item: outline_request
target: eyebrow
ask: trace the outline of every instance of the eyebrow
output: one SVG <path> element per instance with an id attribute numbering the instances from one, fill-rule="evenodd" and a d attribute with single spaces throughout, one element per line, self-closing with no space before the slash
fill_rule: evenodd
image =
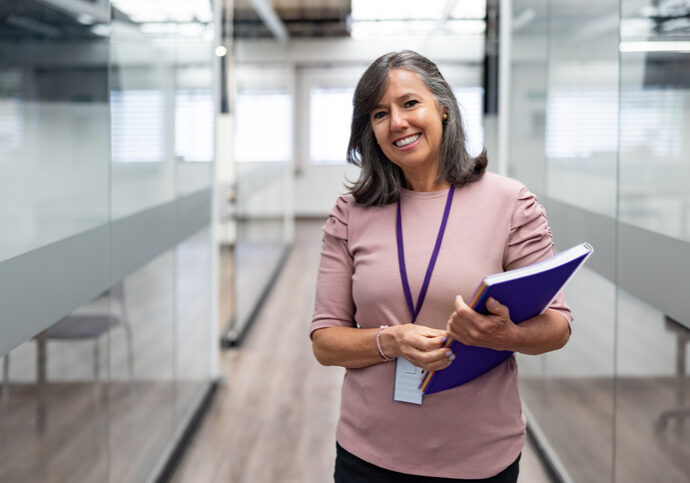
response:
<path id="1" fill-rule="evenodd" d="M 413 92 L 407 92 L 395 99 L 397 101 L 403 101 L 411 97 L 418 97 L 418 94 Z M 381 104 L 377 104 L 371 111 L 381 108 L 385 107 Z"/>

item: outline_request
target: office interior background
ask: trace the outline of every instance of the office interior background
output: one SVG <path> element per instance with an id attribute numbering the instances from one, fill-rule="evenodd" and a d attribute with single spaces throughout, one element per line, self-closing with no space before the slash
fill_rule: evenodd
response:
<path id="1" fill-rule="evenodd" d="M 545 205 L 558 250 L 586 240 L 596 247 L 588 266 L 567 286 L 566 295 L 575 315 L 571 340 L 563 350 L 539 356 L 519 356 L 521 392 L 532 436 L 556 477 L 573 482 L 689 481 L 690 437 L 687 346 L 690 339 L 690 3 L 686 0 L 426 0 L 421 10 L 417 2 L 398 0 L 25 0 L 0 3 L 0 354 L 3 363 L 0 414 L 0 481 L 154 481 L 161 478 L 195 418 L 211 396 L 219 378 L 218 351 L 240 345 L 294 243 L 296 218 L 325 218 L 346 180 L 358 172 L 344 162 L 354 84 L 375 57 L 390 50 L 414 49 L 436 61 L 462 105 L 472 153 L 487 147 L 491 169 L 523 181 Z"/>

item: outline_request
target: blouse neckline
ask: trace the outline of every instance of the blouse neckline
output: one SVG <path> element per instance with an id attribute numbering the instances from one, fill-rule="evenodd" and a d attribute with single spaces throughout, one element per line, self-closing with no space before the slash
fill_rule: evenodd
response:
<path id="1" fill-rule="evenodd" d="M 419 192 L 400 187 L 400 191 L 401 197 L 405 198 L 422 199 L 431 199 L 443 197 L 447 196 L 448 192 L 447 188 L 439 191 Z"/>

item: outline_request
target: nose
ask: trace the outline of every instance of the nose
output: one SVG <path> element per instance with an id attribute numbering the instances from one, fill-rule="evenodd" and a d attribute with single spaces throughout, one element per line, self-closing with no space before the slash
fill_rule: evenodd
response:
<path id="1" fill-rule="evenodd" d="M 406 129 L 408 126 L 407 118 L 404 112 L 396 108 L 392 108 L 390 115 L 390 127 L 392 131 L 398 131 Z"/>

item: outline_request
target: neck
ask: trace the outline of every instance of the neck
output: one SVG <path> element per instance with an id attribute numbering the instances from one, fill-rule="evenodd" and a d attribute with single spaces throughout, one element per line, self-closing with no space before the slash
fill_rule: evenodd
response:
<path id="1" fill-rule="evenodd" d="M 441 191 L 450 187 L 450 183 L 444 179 L 440 180 L 437 180 L 436 177 L 423 179 L 406 176 L 405 178 L 407 186 L 410 190 L 420 192 L 426 192 Z"/>

